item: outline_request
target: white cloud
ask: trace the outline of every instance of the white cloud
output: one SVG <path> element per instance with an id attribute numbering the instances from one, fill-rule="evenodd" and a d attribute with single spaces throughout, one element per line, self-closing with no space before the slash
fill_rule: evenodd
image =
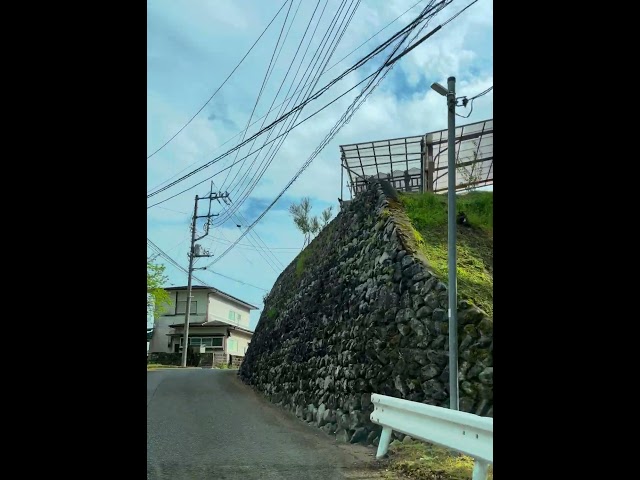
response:
<path id="1" fill-rule="evenodd" d="M 314 201 L 317 214 L 325 204 L 336 204 L 341 191 L 339 144 L 422 134 L 446 127 L 446 110 L 444 99 L 428 87 L 434 80 L 445 84 L 447 76 L 456 75 L 458 95 L 473 96 L 493 84 L 492 24 L 493 7 L 491 0 L 481 0 L 402 59 L 381 85 L 286 193 L 287 201 L 309 195 Z M 230 0 L 212 3 L 183 1 L 156 3 L 149 17 L 148 54 L 148 88 L 147 141 L 149 153 L 161 145 L 183 125 L 222 82 L 251 45 L 279 7 L 280 3 L 253 1 L 239 4 Z M 162 151 L 147 161 L 148 173 L 147 190 L 193 163 L 197 166 L 223 152 L 235 143 L 221 144 L 237 133 L 237 126 L 244 126 L 251 111 L 280 28 L 281 16 L 228 83 L 196 119 Z M 291 132 L 271 165 L 250 196 L 263 202 L 270 202 L 314 150 L 355 96 L 357 89 Z M 155 207 L 147 210 L 148 237 L 186 267 L 190 214 L 196 194 L 202 195 L 210 188 L 207 180 L 201 186 L 162 204 L 167 210 Z M 330 64 L 340 59 L 413 4 L 414 0 L 363 1 Z M 215 271 L 269 289 L 278 276 L 256 251 L 247 246 L 233 250 L 215 265 Z M 267 110 L 285 73 L 314 6 L 314 2 L 303 2 L 283 52 L 254 115 L 254 120 Z M 302 246 L 302 235 L 296 231 L 285 209 L 270 211 L 257 226 L 256 231 L 268 245 L 281 247 Z M 323 77 L 318 85 L 323 85 L 410 20 L 427 2 L 423 3 Z M 264 292 L 200 270 L 196 275 L 217 287 L 248 301 L 260 301 Z M 232 156 L 147 201 L 150 205 L 207 178 L 229 162 Z M 326 95 L 306 107 L 300 118 L 304 118 L 362 79 L 364 75 L 358 72 L 345 79 Z M 219 255 L 226 247 L 223 241 L 236 239 L 240 233 L 233 219 L 212 235 L 218 242 L 207 239 L 202 243 Z M 493 91 L 475 101 L 473 113 L 469 119 L 457 118 L 459 125 L 492 117 Z M 468 1 L 455 1 L 435 18 L 425 33 L 467 5 Z M 338 0 L 329 0 L 323 23 L 318 30 L 318 40 L 339 4 Z M 168 267 L 169 280 L 175 284 L 186 284 L 186 275 L 173 267 Z M 296 255 L 295 250 L 273 250 L 281 264 L 287 265 Z M 241 209 L 248 221 L 253 221 L 247 202 Z M 226 173 L 214 178 L 220 187 Z M 252 326 L 258 320 L 254 312 Z M 246 236 L 241 243 L 250 244 Z M 466 116 L 468 109 L 458 111 Z M 169 40 L 161 37 L 164 30 Z"/>

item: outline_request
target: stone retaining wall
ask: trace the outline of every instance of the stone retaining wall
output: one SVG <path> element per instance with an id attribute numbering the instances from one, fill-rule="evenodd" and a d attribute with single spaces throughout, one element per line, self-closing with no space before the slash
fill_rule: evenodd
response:
<path id="1" fill-rule="evenodd" d="M 273 402 L 293 411 L 296 415 L 345 441 L 376 443 L 380 428 L 370 422 L 372 392 L 448 408 L 448 296 L 446 286 L 429 271 L 427 261 L 415 246 L 410 224 L 388 186 L 376 182 L 349 204 L 282 273 L 269 294 L 254 335 L 239 372 L 240 378 L 264 394 Z M 460 410 L 487 416 L 493 416 L 493 320 L 477 308 L 465 302 L 459 304 L 460 390 Z"/>

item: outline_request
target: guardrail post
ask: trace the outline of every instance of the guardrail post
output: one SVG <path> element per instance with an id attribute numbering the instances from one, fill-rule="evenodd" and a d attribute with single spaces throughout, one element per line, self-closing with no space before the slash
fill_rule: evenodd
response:
<path id="1" fill-rule="evenodd" d="M 392 430 L 392 428 L 388 427 L 383 427 L 380 437 L 376 457 L 376 459 L 381 459 L 386 455 L 390 441 Z"/>
<path id="2" fill-rule="evenodd" d="M 472 476 L 472 480 L 486 480 L 487 478 L 488 463 L 482 460 L 476 459 L 474 465 Z"/>

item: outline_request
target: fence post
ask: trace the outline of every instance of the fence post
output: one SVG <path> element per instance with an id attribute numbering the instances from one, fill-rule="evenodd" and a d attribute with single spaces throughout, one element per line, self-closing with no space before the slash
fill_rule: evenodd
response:
<path id="1" fill-rule="evenodd" d="M 474 465 L 472 476 L 472 480 L 486 480 L 487 477 L 488 463 L 482 460 L 476 459 Z"/>
<path id="2" fill-rule="evenodd" d="M 433 158 L 433 144 L 427 144 L 427 186 L 426 191 L 432 192 L 434 189 L 434 167 L 435 169 Z"/>
<path id="3" fill-rule="evenodd" d="M 383 427 L 380 437 L 376 457 L 376 459 L 380 459 L 386 455 L 390 441 L 391 434 L 393 429 L 389 427 Z"/>

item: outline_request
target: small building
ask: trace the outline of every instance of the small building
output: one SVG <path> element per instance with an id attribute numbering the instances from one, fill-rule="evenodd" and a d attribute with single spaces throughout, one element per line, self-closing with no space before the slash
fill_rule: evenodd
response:
<path id="1" fill-rule="evenodd" d="M 211 360 L 215 364 L 241 361 L 249 346 L 253 333 L 249 328 L 250 311 L 259 308 L 231 295 L 209 286 L 192 286 L 192 293 L 189 326 L 189 344 L 195 351 L 205 354 L 210 354 Z M 154 327 L 149 349 L 149 353 L 181 353 L 183 347 L 184 325 L 187 301 L 187 286 L 165 288 L 172 300 L 172 305 L 166 305 L 159 316 L 154 319 Z"/>

